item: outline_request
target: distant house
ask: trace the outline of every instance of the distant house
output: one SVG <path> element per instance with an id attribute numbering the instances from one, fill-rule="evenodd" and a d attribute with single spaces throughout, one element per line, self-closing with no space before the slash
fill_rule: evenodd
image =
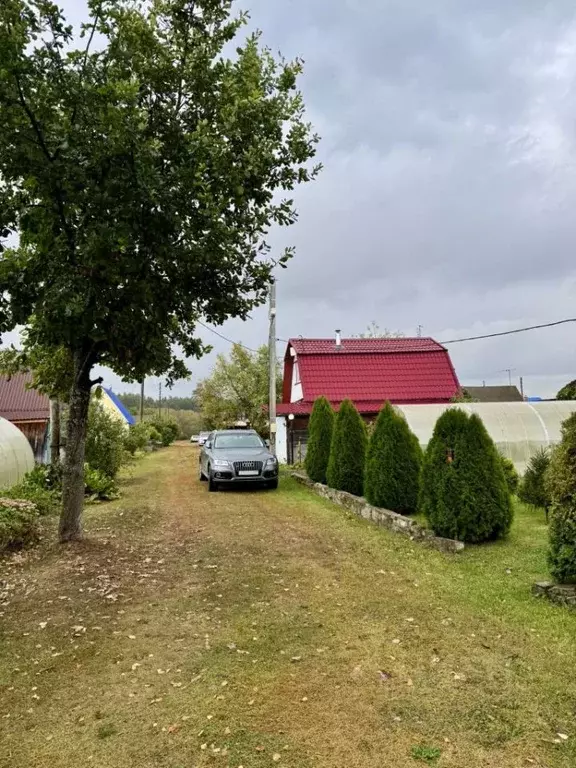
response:
<path id="1" fill-rule="evenodd" d="M 122 422 L 127 427 L 134 425 L 136 423 L 136 419 L 115 393 L 110 388 L 102 388 L 102 394 L 99 402 L 106 412 L 114 418 Z"/>
<path id="2" fill-rule="evenodd" d="M 521 393 L 516 386 L 502 385 L 504 386 L 465 386 L 462 388 L 463 392 L 469 395 L 473 402 L 497 402 L 501 403 L 510 402 L 522 402 L 523 400 Z"/>
<path id="3" fill-rule="evenodd" d="M 24 433 L 32 449 L 36 461 L 43 463 L 49 461 L 50 405 L 48 397 L 34 390 L 29 388 L 32 382 L 32 373 L 16 374 L 9 377 L 0 376 L 0 416 L 11 422 Z"/>
<path id="4" fill-rule="evenodd" d="M 460 386 L 447 350 L 431 338 L 378 338 L 340 339 L 338 334 L 335 339 L 290 339 L 285 353 L 282 404 L 277 405 L 277 449 L 280 460 L 296 461 L 302 455 L 307 437 L 308 420 L 316 397 L 326 396 L 336 411 L 344 399 L 351 399 L 365 420 L 372 421 L 387 400 L 394 404 L 414 405 L 419 404 L 448 404 L 458 392 Z"/>

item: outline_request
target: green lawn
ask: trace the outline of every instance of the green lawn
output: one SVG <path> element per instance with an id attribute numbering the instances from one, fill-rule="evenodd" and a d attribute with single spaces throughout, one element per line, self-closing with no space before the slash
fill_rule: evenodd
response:
<path id="1" fill-rule="evenodd" d="M 0 563 L 1 578 L 5 579 L 0 654 L 0 766 L 137 768 L 260 768 L 277 764 L 289 768 L 399 768 L 435 765 L 441 768 L 572 768 L 576 763 L 576 614 L 530 597 L 531 583 L 546 578 L 544 514 L 520 508 L 509 540 L 447 556 L 358 520 L 285 477 L 278 492 L 210 493 L 196 478 L 197 451 L 189 446 L 177 446 L 142 460 L 126 483 L 120 501 L 88 509 L 86 544 L 62 550 L 47 540 L 40 548 Z"/>

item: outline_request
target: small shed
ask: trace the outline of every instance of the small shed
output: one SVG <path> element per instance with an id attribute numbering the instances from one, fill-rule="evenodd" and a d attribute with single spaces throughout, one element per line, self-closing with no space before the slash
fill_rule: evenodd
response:
<path id="1" fill-rule="evenodd" d="M 98 402 L 105 411 L 116 420 L 121 422 L 126 427 L 132 426 L 136 423 L 136 419 L 116 394 L 111 389 L 102 387 L 101 397 Z"/>
<path id="2" fill-rule="evenodd" d="M 49 460 L 50 404 L 48 398 L 31 387 L 33 378 L 31 373 L 18 373 L 8 377 L 0 376 L 0 416 L 14 424 L 20 431 L 24 433 L 30 444 L 37 462 L 44 463 Z"/>
<path id="3" fill-rule="evenodd" d="M 0 416 L 0 489 L 6 489 L 12 487 L 22 480 L 26 473 L 32 470 L 35 464 L 33 451 L 26 436 L 13 424 Z"/>
<path id="4" fill-rule="evenodd" d="M 463 386 L 462 389 L 464 393 L 468 394 L 473 402 L 497 402 L 501 403 L 512 402 L 522 402 L 524 399 L 521 393 L 515 385 L 504 385 L 494 386 L 490 385 L 488 386 Z"/>

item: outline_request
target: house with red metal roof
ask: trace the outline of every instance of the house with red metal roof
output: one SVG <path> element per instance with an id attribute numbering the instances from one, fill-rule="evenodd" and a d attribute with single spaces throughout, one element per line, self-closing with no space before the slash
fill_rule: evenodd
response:
<path id="1" fill-rule="evenodd" d="M 399 405 L 436 404 L 448 404 L 459 391 L 460 386 L 447 349 L 431 338 L 359 338 L 341 339 L 339 333 L 332 339 L 311 339 L 295 338 L 289 340 L 284 361 L 284 369 L 282 403 L 277 405 L 277 440 L 279 455 L 283 458 L 282 442 L 287 442 L 286 458 L 291 463 L 299 458 L 307 436 L 307 424 L 315 399 L 325 395 L 336 411 L 344 399 L 351 399 L 358 410 L 367 421 L 373 420 L 386 401 Z"/>
<path id="2" fill-rule="evenodd" d="M 49 398 L 30 388 L 33 376 L 29 373 L 22 374 L 15 374 L 8 377 L 0 376 L 0 416 L 16 425 L 26 436 L 32 448 L 36 461 L 46 461 L 49 439 L 50 409 Z"/>

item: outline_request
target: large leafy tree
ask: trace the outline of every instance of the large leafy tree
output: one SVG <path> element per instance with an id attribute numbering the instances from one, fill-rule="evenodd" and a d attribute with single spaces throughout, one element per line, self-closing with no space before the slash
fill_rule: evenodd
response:
<path id="1" fill-rule="evenodd" d="M 265 240 L 270 225 L 291 225 L 297 218 L 292 201 L 282 194 L 311 179 L 319 168 L 308 168 L 318 140 L 304 121 L 303 101 L 295 86 L 302 65 L 275 59 L 254 34 L 240 41 L 231 60 L 223 52 L 245 24 L 245 16 L 231 17 L 231 0 L 88 0 L 89 16 L 80 44 L 56 3 L 45 0 L 2 0 L 0 12 L 0 238 L 16 232 L 19 244 L 0 253 L 0 334 L 19 325 L 29 326 L 29 346 L 52 352 L 62 349 L 70 366 L 68 430 L 60 537 L 62 541 L 80 538 L 86 425 L 95 365 L 107 365 L 127 381 L 139 381 L 146 375 L 166 375 L 170 381 L 188 374 L 183 358 L 200 356 L 205 349 L 195 332 L 199 316 L 219 325 L 230 316 L 246 317 L 251 309 L 264 301 L 274 264 Z M 277 260 L 285 266 L 290 251 Z"/>
<path id="2" fill-rule="evenodd" d="M 398 330 L 391 330 L 387 328 L 381 329 L 379 325 L 373 320 L 367 327 L 365 332 L 357 335 L 356 338 L 366 338 L 370 339 L 385 338 L 401 338 L 406 337 L 404 333 Z"/>
<path id="3" fill-rule="evenodd" d="M 573 380 L 560 389 L 556 397 L 557 400 L 576 400 L 576 380 Z"/>
<path id="4" fill-rule="evenodd" d="M 422 452 L 420 445 L 405 419 L 388 401 L 379 414 L 370 438 L 367 454 L 364 488 L 364 495 L 372 505 L 389 509 L 402 514 L 409 514 L 415 512 L 417 508 Z"/>
<path id="5" fill-rule="evenodd" d="M 206 428 L 211 429 L 225 428 L 238 421 L 248 421 L 252 427 L 263 435 L 267 434 L 269 427 L 267 407 L 269 395 L 269 369 L 268 346 L 263 346 L 253 352 L 239 344 L 234 344 L 228 357 L 222 354 L 218 355 L 213 371 L 209 377 L 200 382 L 195 392 Z M 280 370 L 278 366 L 277 375 L 277 394 L 279 397 L 281 384 Z"/>

